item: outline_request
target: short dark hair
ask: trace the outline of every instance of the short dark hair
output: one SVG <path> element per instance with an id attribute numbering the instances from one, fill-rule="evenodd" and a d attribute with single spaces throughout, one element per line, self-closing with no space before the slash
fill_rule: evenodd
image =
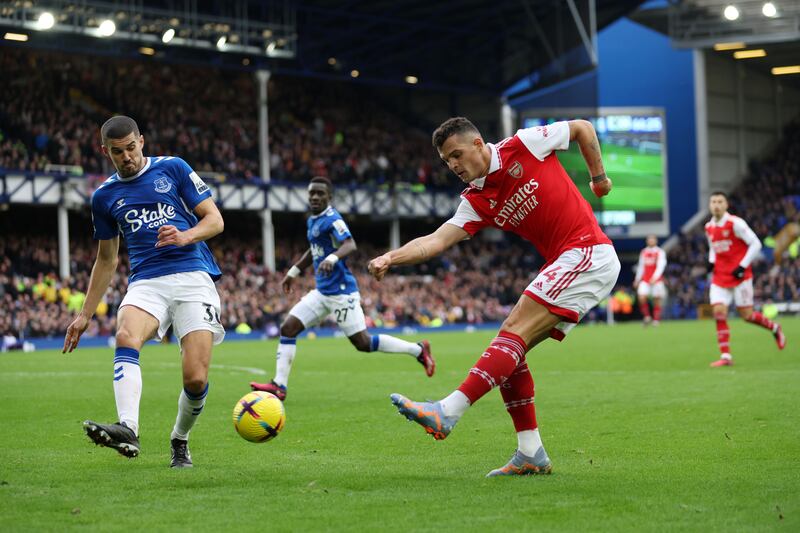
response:
<path id="1" fill-rule="evenodd" d="M 333 186 L 331 181 L 329 178 L 322 176 L 317 176 L 310 179 L 309 185 L 315 183 L 322 183 L 327 187 L 329 194 L 332 194 Z"/>
<path id="2" fill-rule="evenodd" d="M 717 190 L 717 191 L 712 192 L 709 197 L 709 198 L 715 196 L 722 196 L 727 202 L 729 199 L 727 195 L 724 191 Z"/>
<path id="3" fill-rule="evenodd" d="M 432 144 L 437 150 L 440 149 L 447 139 L 454 135 L 471 132 L 480 135 L 479 131 L 471 121 L 464 117 L 454 117 L 446 120 L 433 132 L 432 139 Z"/>
<path id="4" fill-rule="evenodd" d="M 140 133 L 138 126 L 134 119 L 123 115 L 117 115 L 107 120 L 101 127 L 101 138 L 104 143 L 108 139 L 121 139 L 132 133 L 138 137 Z"/>

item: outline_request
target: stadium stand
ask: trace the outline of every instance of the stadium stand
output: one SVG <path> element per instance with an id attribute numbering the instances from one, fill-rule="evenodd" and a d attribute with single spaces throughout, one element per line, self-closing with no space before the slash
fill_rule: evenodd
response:
<path id="1" fill-rule="evenodd" d="M 89 174 L 110 174 L 109 167 L 98 147 L 98 125 L 113 113 L 125 113 L 137 119 L 145 134 L 147 154 L 179 154 L 199 172 L 217 173 L 228 178 L 259 179 L 255 83 L 249 73 L 133 60 L 21 51 L 0 56 L 0 68 L 9 82 L 0 85 L 0 168 L 43 172 L 51 165 L 74 165 Z M 304 182 L 316 175 L 327 175 L 337 184 L 377 185 L 398 182 L 453 188 L 453 182 L 432 149 L 428 133 L 409 126 L 403 119 L 364 96 L 362 88 L 339 83 L 274 76 L 270 82 L 270 164 L 272 179 Z"/>
<path id="2" fill-rule="evenodd" d="M 492 243 L 476 240 L 463 243 L 434 262 L 409 269 L 380 283 L 373 280 L 364 270 L 368 259 L 380 251 L 364 243 L 349 262 L 359 281 L 368 326 L 436 326 L 455 323 L 474 324 L 498 321 L 506 316 L 538 266 L 535 257 L 520 243 Z M 20 339 L 63 335 L 67 324 L 83 302 L 96 247 L 89 239 L 73 243 L 71 250 L 71 269 L 74 274 L 68 281 L 57 276 L 56 239 L 51 236 L 11 236 L 0 241 L 0 328 L 0 333 L 11 334 Z M 257 243 L 228 237 L 211 244 L 224 275 L 217 284 L 223 306 L 222 320 L 227 330 L 233 331 L 241 324 L 273 336 L 277 335 L 277 327 L 289 309 L 304 293 L 312 288 L 312 276 L 307 272 L 296 285 L 294 295 L 287 297 L 281 293 L 280 282 L 291 258 L 298 257 L 303 251 L 298 244 L 278 243 L 279 273 L 270 273 L 261 264 Z M 120 256 L 120 267 L 88 331 L 89 336 L 113 334 L 117 309 L 126 290 L 128 265 L 124 249 Z"/>

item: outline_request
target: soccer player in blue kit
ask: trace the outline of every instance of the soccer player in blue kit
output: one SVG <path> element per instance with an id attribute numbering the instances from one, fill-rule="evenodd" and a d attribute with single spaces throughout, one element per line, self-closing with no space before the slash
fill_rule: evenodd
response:
<path id="1" fill-rule="evenodd" d="M 291 267 L 281 283 L 285 294 L 293 292 L 292 284 L 301 271 L 313 263 L 315 274 L 316 289 L 310 291 L 291 309 L 281 326 L 275 377 L 270 383 L 251 383 L 252 389 L 272 393 L 283 401 L 286 397 L 288 379 L 296 349 L 296 338 L 304 329 L 314 326 L 331 314 L 335 317 L 338 326 L 358 351 L 404 353 L 411 355 L 423 366 L 429 377 L 433 375 L 435 366 L 428 341 L 413 343 L 385 334 L 370 335 L 367 330 L 356 279 L 347 266 L 345 258 L 356 250 L 356 244 L 345 222 L 337 210 L 330 205 L 332 194 L 332 184 L 326 177 L 315 177 L 309 182 L 308 195 L 311 215 L 307 221 L 307 236 L 310 247 L 296 264 Z"/>
<path id="2" fill-rule="evenodd" d="M 207 378 L 213 345 L 223 341 L 225 332 L 220 322 L 220 300 L 214 284 L 221 273 L 205 241 L 222 232 L 225 224 L 208 187 L 186 162 L 177 157 L 145 157 L 142 152 L 144 140 L 135 121 L 127 116 L 115 116 L 101 126 L 102 149 L 118 171 L 98 187 L 91 199 L 94 236 L 100 243 L 83 308 L 66 330 L 63 353 L 72 352 L 85 331 L 117 268 L 120 233 L 126 240 L 130 261 L 129 288 L 120 305 L 117 320 L 113 384 L 119 421 L 111 425 L 86 420 L 83 425 L 88 436 L 95 444 L 112 448 L 130 459 L 139 455 L 139 406 L 142 387 L 139 354 L 143 344 L 150 339 L 161 339 L 171 324 L 180 343 L 182 358 L 183 387 L 178 400 L 178 414 L 171 436 L 171 467 L 192 467 L 187 436 L 204 407 L 208 388 Z"/>

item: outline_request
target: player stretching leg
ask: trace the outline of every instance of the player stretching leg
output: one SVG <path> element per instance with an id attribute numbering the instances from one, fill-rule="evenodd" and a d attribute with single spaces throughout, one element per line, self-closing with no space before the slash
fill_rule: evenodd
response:
<path id="1" fill-rule="evenodd" d="M 310 181 L 308 192 L 311 215 L 307 222 L 307 236 L 310 247 L 296 264 L 292 266 L 282 281 L 283 290 L 287 295 L 293 292 L 292 284 L 298 275 L 313 262 L 315 273 L 316 289 L 309 292 L 292 308 L 281 326 L 275 377 L 270 383 L 250 383 L 252 389 L 272 393 L 282 400 L 286 399 L 288 379 L 296 349 L 296 338 L 304 329 L 314 326 L 329 315 L 334 315 L 338 326 L 358 351 L 365 352 L 407 353 L 417 359 L 423 366 L 429 377 L 433 375 L 436 366 L 427 340 L 416 344 L 388 335 L 370 335 L 367 330 L 356 279 L 347 267 L 345 258 L 356 250 L 356 244 L 345 222 L 336 209 L 329 205 L 332 197 L 332 184 L 327 178 L 315 177 Z"/>
<path id="2" fill-rule="evenodd" d="M 786 341 L 780 325 L 772 321 L 753 309 L 753 288 L 751 263 L 761 249 L 761 243 L 756 235 L 743 219 L 728 213 L 728 200 L 725 192 L 713 192 L 709 200 L 709 208 L 712 218 L 704 227 L 709 243 L 709 261 L 713 274 L 709 295 L 716 323 L 720 359 L 711 363 L 712 367 L 732 366 L 733 362 L 729 343 L 730 335 L 727 319 L 729 305 L 734 302 L 741 317 L 746 321 L 771 331 L 780 350 L 784 349 Z"/>
<path id="3" fill-rule="evenodd" d="M 647 247 L 640 252 L 634 284 L 637 294 L 639 306 L 643 316 L 645 325 L 652 323 L 655 327 L 659 324 L 663 299 L 666 293 L 662 276 L 667 263 L 665 251 L 657 245 L 657 236 L 649 235 L 646 240 Z M 651 317 L 648 299 L 653 298 L 653 312 Z"/>
<path id="4" fill-rule="evenodd" d="M 462 384 L 450 395 L 438 402 L 414 402 L 399 394 L 390 396 L 400 413 L 420 424 L 437 440 L 446 438 L 465 411 L 494 387 L 498 386 L 517 433 L 518 449 L 506 465 L 490 472 L 488 476 L 540 474 L 551 473 L 551 464 L 540 439 L 534 405 L 534 383 L 526 361 L 528 350 L 549 337 L 561 340 L 588 311 L 609 294 L 617 279 L 620 264 L 610 240 L 601 230 L 590 207 L 559 162 L 554 151 L 567 149 L 570 141 L 577 141 L 592 178 L 590 187 L 598 197 L 609 194 L 612 183 L 605 175 L 598 141 L 591 123 L 581 120 L 555 123 L 547 126 L 519 130 L 515 135 L 496 144 L 485 144 L 476 127 L 464 117 L 447 119 L 433 134 L 433 143 L 443 161 L 468 187 L 454 216 L 431 234 L 416 239 L 371 261 L 368 269 L 377 280 L 382 279 L 390 267 L 426 261 L 485 227 L 494 227 L 513 232 L 528 240 L 547 261 L 504 322 L 497 336 L 483 353 Z"/>
<path id="5" fill-rule="evenodd" d="M 139 357 L 142 346 L 150 338 L 161 339 L 171 324 L 180 343 L 182 358 L 183 387 L 178 400 L 178 414 L 171 436 L 171 467 L 192 467 L 187 436 L 204 407 L 208 390 L 208 372 L 213 344 L 221 343 L 225 333 L 219 321 L 220 300 L 213 282 L 220 277 L 220 271 L 205 241 L 223 231 L 224 222 L 207 186 L 185 161 L 176 157 L 145 157 L 142 152 L 144 140 L 134 119 L 116 115 L 101 127 L 102 149 L 117 171 L 94 192 L 91 200 L 95 239 L 99 240 L 98 254 L 92 271 L 84 307 L 67 329 L 63 352 L 73 352 L 117 269 L 120 232 L 126 240 L 130 259 L 129 286 L 118 312 L 113 384 L 119 422 L 112 424 L 102 424 L 88 420 L 84 422 L 85 431 L 96 444 L 113 448 L 126 457 L 136 457 L 139 453 L 139 408 L 142 386 Z"/>

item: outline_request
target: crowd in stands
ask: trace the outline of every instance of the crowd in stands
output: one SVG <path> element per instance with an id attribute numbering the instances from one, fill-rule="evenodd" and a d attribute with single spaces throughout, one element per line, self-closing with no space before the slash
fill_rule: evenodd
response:
<path id="1" fill-rule="evenodd" d="M 358 280 L 368 326 L 440 326 L 453 323 L 472 324 L 500 321 L 505 318 L 538 267 L 537 260 L 523 244 L 495 243 L 476 239 L 459 245 L 437 260 L 423 265 L 400 270 L 378 283 L 366 273 L 367 261 L 382 251 L 363 243 L 348 262 Z M 70 251 L 72 276 L 67 280 L 58 278 L 56 237 L 21 237 L 12 235 L 0 241 L 0 334 L 10 334 L 22 339 L 63 335 L 68 324 L 83 304 L 95 253 L 94 244 L 88 240 L 71 243 Z M 309 271 L 297 280 L 293 294 L 286 296 L 281 292 L 281 281 L 286 270 L 304 251 L 299 244 L 279 243 L 277 249 L 277 273 L 271 273 L 261 265 L 260 243 L 228 237 L 211 241 L 211 247 L 224 274 L 217 285 L 223 307 L 221 319 L 227 330 L 252 330 L 275 336 L 286 313 L 313 285 L 313 277 Z M 128 268 L 127 258 L 123 249 L 119 267 L 86 335 L 113 335 L 117 309 L 126 291 Z"/>
<path id="2" fill-rule="evenodd" d="M 775 236 L 789 224 L 800 222 L 800 123 L 796 121 L 785 128 L 783 139 L 773 155 L 765 160 L 751 163 L 749 174 L 729 197 L 730 212 L 744 219 L 763 243 L 762 258 L 754 262 L 754 297 L 757 305 L 770 302 L 800 302 L 800 242 L 796 242 L 785 251 L 778 266 L 774 254 Z M 702 223 L 680 238 L 680 243 L 669 255 L 665 278 L 670 291 L 670 311 L 673 318 L 691 318 L 697 316 L 697 304 L 707 303 L 709 280 L 707 275 L 708 247 Z"/>
<path id="3" fill-rule="evenodd" d="M 220 177 L 259 180 L 257 85 L 252 73 L 161 63 L 150 61 L 7 49 L 0 57 L 4 81 L 0 86 L 0 168 L 41 172 L 51 165 L 75 165 L 88 174 L 110 175 L 113 171 L 99 149 L 99 125 L 114 113 L 127 114 L 137 120 L 145 137 L 146 154 L 182 156 L 196 171 L 218 173 Z M 365 89 L 352 84 L 273 76 L 269 82 L 270 173 L 273 180 L 305 182 L 315 175 L 329 176 L 336 184 L 389 185 L 400 182 L 430 186 L 454 186 L 430 144 L 429 133 L 408 126 L 407 121 L 366 97 Z"/>

